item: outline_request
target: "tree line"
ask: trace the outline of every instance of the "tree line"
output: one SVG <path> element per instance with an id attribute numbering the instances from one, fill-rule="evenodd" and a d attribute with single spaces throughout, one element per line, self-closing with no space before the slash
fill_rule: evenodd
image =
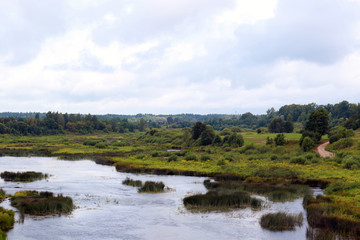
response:
<path id="1" fill-rule="evenodd" d="M 6 133 L 10 134 L 31 135 L 61 134 L 67 131 L 82 134 L 91 133 L 95 131 L 110 132 L 132 132 L 136 130 L 143 131 L 147 128 L 159 128 L 163 127 L 172 128 L 178 128 L 193 127 L 196 122 L 202 122 L 207 125 L 211 126 L 214 130 L 221 130 L 235 126 L 250 129 L 268 128 L 269 132 L 279 133 L 286 132 L 292 132 L 294 129 L 294 123 L 300 124 L 304 129 L 311 113 L 319 109 L 325 109 L 328 114 L 330 126 L 340 125 L 349 129 L 356 129 L 360 127 L 360 104 L 353 104 L 345 101 L 336 104 L 318 105 L 314 103 L 304 105 L 294 104 L 282 106 L 277 112 L 274 108 L 267 109 L 266 114 L 256 115 L 249 112 L 242 114 L 235 115 L 225 114 L 210 114 L 206 115 L 194 114 L 160 115 L 147 114 L 127 115 L 118 115 L 114 114 L 102 115 L 97 115 L 65 114 L 56 112 L 40 113 L 0 113 L 0 134 Z"/>

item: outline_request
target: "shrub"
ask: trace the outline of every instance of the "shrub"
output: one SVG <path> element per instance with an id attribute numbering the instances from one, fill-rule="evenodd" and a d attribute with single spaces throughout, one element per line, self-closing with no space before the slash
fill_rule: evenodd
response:
<path id="1" fill-rule="evenodd" d="M 197 161 L 198 159 L 198 158 L 196 154 L 192 152 L 188 152 L 185 156 L 185 160 L 190 161 Z"/>
<path id="2" fill-rule="evenodd" d="M 306 161 L 306 159 L 302 157 L 295 157 L 291 159 L 290 162 L 291 163 L 297 164 L 301 164 L 304 165 Z"/>
<path id="3" fill-rule="evenodd" d="M 7 231 L 13 228 L 15 222 L 14 217 L 14 211 L 10 210 L 7 210 L 1 207 L 0 208 L 0 230 L 3 231 Z"/>
<path id="4" fill-rule="evenodd" d="M 272 155 L 270 159 L 273 161 L 278 160 L 278 156 L 276 155 Z"/>
<path id="5" fill-rule="evenodd" d="M 343 165 L 344 163 L 344 168 L 348 169 L 352 169 L 354 170 L 360 168 L 360 161 L 359 157 L 353 156 L 354 155 L 349 155 L 345 157 L 344 158 L 342 161 Z"/>
<path id="6" fill-rule="evenodd" d="M 343 149 L 348 148 L 354 145 L 354 143 L 353 139 L 349 138 L 343 138 L 341 139 L 336 142 L 332 144 L 332 149 L 335 150 L 339 150 Z"/>
<path id="7" fill-rule="evenodd" d="M 274 142 L 275 140 L 275 145 L 280 146 L 282 146 L 286 144 L 286 142 L 284 134 L 279 134 L 275 137 Z"/>
<path id="8" fill-rule="evenodd" d="M 203 161 L 211 160 L 211 156 L 207 154 L 205 154 L 201 156 L 200 160 Z"/>
<path id="9" fill-rule="evenodd" d="M 315 146 L 315 143 L 312 138 L 311 138 L 307 136 L 307 137 L 304 138 L 301 145 L 302 150 L 305 152 L 312 150 Z"/>
<path id="10" fill-rule="evenodd" d="M 303 214 L 301 213 L 298 215 L 294 215 L 288 214 L 284 212 L 280 212 L 276 213 L 271 213 L 263 215 L 260 220 L 260 224 L 262 228 L 268 229 L 273 231 L 294 230 L 296 226 L 302 226 L 303 220 Z"/>
<path id="11" fill-rule="evenodd" d="M 267 145 L 272 145 L 274 143 L 274 139 L 269 137 L 267 137 L 266 144 Z"/>
<path id="12" fill-rule="evenodd" d="M 177 161 L 178 157 L 177 155 L 173 154 L 168 157 L 168 162 L 175 161 Z"/>
<path id="13" fill-rule="evenodd" d="M 104 142 L 99 142 L 95 144 L 95 147 L 101 149 L 107 148 L 108 145 Z"/>
<path id="14" fill-rule="evenodd" d="M 101 141 L 101 140 L 88 139 L 84 141 L 83 144 L 84 145 L 91 146 L 95 146 L 97 143 Z"/>

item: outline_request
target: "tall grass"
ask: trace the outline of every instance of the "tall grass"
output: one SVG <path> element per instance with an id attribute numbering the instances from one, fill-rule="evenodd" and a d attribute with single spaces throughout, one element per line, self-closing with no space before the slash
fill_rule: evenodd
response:
<path id="1" fill-rule="evenodd" d="M 50 192 L 39 192 L 41 193 L 29 191 L 25 194 L 15 195 L 11 198 L 11 205 L 19 209 L 21 212 L 34 215 L 38 215 L 61 214 L 67 214 L 71 212 L 74 207 L 72 199 L 69 197 L 65 197 L 62 195 L 55 196 Z"/>
<path id="2" fill-rule="evenodd" d="M 276 213 L 272 213 L 266 214 L 261 217 L 260 222 L 261 227 L 270 230 L 275 231 L 294 230 L 296 226 L 302 226 L 303 222 L 303 214 L 301 213 L 297 215 L 288 214 L 284 212 L 278 212 Z"/>
<path id="3" fill-rule="evenodd" d="M 198 194 L 191 196 L 185 197 L 183 200 L 184 206 L 189 209 L 202 211 L 220 210 L 218 209 L 226 210 L 230 208 L 239 208 L 251 206 L 252 207 L 257 208 L 261 206 L 261 201 L 255 198 L 251 198 L 249 193 L 245 192 L 224 193 L 219 193 L 215 191 L 210 191 L 205 194 Z"/>
<path id="4" fill-rule="evenodd" d="M 136 187 L 142 187 L 142 181 L 140 180 L 134 180 L 127 177 L 122 183 L 122 184 L 131 186 Z"/>
<path id="5" fill-rule="evenodd" d="M 144 185 L 137 191 L 140 193 L 155 193 L 164 192 L 165 186 L 163 182 L 160 182 L 146 181 Z"/>
<path id="6" fill-rule="evenodd" d="M 48 174 L 44 174 L 40 172 L 31 171 L 23 172 L 13 172 L 5 171 L 0 174 L 0 177 L 4 179 L 6 181 L 25 182 L 31 182 L 37 180 L 38 180 L 49 177 L 48 176 Z"/>

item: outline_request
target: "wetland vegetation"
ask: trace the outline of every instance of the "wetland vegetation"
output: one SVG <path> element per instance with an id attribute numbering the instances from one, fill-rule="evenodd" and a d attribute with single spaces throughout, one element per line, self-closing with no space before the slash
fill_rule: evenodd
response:
<path id="1" fill-rule="evenodd" d="M 58 215 L 71 213 L 74 207 L 72 199 L 69 197 L 65 197 L 60 194 L 56 196 L 51 192 L 24 191 L 21 191 L 14 194 L 11 198 L 11 205 L 19 209 L 21 213 L 29 214 L 34 215 L 49 215 L 58 214 Z"/>
<path id="2" fill-rule="evenodd" d="M 32 171 L 20 172 L 13 172 L 5 171 L 0 174 L 0 177 L 6 181 L 23 182 L 31 182 L 36 180 L 40 180 L 48 177 L 48 174 L 46 174 L 39 172 Z"/>
<path id="3" fill-rule="evenodd" d="M 275 231 L 294 230 L 296 226 L 302 226 L 303 222 L 303 214 L 301 213 L 297 215 L 289 214 L 285 212 L 278 212 L 276 213 L 270 213 L 266 214 L 261 217 L 260 222 L 261 227 L 270 230 Z"/>
<path id="4" fill-rule="evenodd" d="M 98 163 L 115 166 L 118 171 L 137 173 L 148 173 L 162 175 L 211 176 L 217 181 L 204 183 L 209 192 L 183 201 L 185 205 L 196 205 L 198 201 L 205 205 L 218 207 L 222 204 L 230 206 L 239 206 L 246 202 L 248 198 L 244 192 L 262 195 L 273 201 L 287 201 L 309 194 L 309 186 L 323 188 L 327 197 L 310 199 L 306 196 L 304 206 L 308 212 L 307 218 L 310 226 L 331 230 L 356 236 L 360 223 L 360 134 L 359 128 L 360 105 L 343 102 L 338 104 L 325 106 L 309 105 L 287 105 L 277 111 L 270 111 L 265 115 L 256 116 L 249 113 L 237 116 L 213 116 L 201 117 L 196 115 L 186 116 L 160 116 L 142 115 L 138 118 L 123 120 L 100 119 L 93 116 L 77 116 L 66 119 L 65 115 L 50 113 L 41 118 L 29 119 L 1 119 L 0 129 L 4 134 L 0 134 L 0 154 L 14 156 L 50 156 L 68 160 L 85 158 L 94 160 Z M 20 127 L 16 132 L 10 129 L 15 126 L 14 122 L 25 127 L 22 123 L 47 128 L 55 127 L 60 131 L 33 133 L 28 129 L 23 133 Z M 315 144 L 331 140 L 327 148 L 337 154 L 335 158 L 322 158 L 314 149 Z M 214 203 L 220 198 L 222 203 Z M 135 184 L 130 181 L 124 184 Z"/>

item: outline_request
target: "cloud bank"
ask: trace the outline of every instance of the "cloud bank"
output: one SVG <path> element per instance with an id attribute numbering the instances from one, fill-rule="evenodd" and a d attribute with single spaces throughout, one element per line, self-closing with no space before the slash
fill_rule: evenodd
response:
<path id="1" fill-rule="evenodd" d="M 264 113 L 270 107 L 279 107 L 286 104 L 315 102 L 321 104 L 334 103 L 344 100 L 357 103 L 360 84 L 360 28 L 359 1 L 341 0 L 295 1 L 277 0 L 241 0 L 221 1 L 217 0 L 181 1 L 152 0 L 98 1 L 93 0 L 63 1 L 6 0 L 0 3 L 0 66 L 2 88 L 0 90 L 0 111 L 54 111 L 102 114 L 107 113 L 241 113 L 245 112 Z"/>

